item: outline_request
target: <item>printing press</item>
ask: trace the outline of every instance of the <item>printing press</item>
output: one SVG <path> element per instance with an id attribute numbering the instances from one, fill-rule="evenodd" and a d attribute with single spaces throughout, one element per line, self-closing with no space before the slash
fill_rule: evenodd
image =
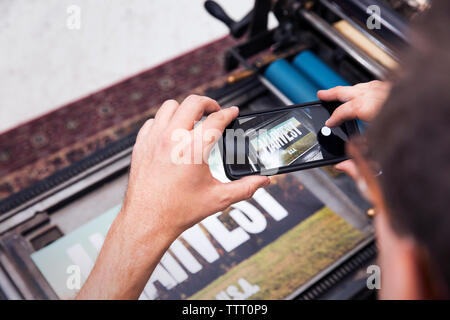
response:
<path id="1" fill-rule="evenodd" d="M 276 176 L 270 186 L 257 192 L 251 200 L 241 202 L 208 218 L 185 232 L 173 243 L 156 268 L 140 297 L 144 300 L 153 299 L 376 299 L 376 291 L 368 287 L 369 266 L 376 264 L 376 248 L 372 223 L 373 207 L 359 193 L 353 181 L 347 176 L 328 166 Z M 222 107 L 239 106 L 242 114 L 317 100 L 317 90 L 387 78 L 400 63 L 399 54 L 408 44 L 408 22 L 430 5 L 426 0 L 278 0 L 256 0 L 253 9 L 239 21 L 232 20 L 220 6 L 212 1 L 205 1 L 205 9 L 219 21 L 212 19 L 210 23 L 226 23 L 237 43 L 223 53 L 228 76 L 225 84 L 208 88 L 206 94 L 217 100 Z M 90 155 L 0 202 L 0 299 L 71 299 L 78 291 L 67 283 L 74 266 L 78 267 L 83 281 L 87 278 L 111 223 L 118 212 L 126 189 L 132 148 L 136 137 L 134 133 Z M 215 149 L 209 159 L 212 174 L 219 180 L 226 181 L 219 153 Z M 269 14 L 276 18 L 278 25 L 272 29 L 267 28 Z"/>

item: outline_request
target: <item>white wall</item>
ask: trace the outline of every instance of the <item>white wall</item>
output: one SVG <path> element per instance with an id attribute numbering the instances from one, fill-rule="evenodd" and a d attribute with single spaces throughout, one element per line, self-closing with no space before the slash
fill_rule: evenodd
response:
<path id="1" fill-rule="evenodd" d="M 190 49 L 227 34 L 225 26 L 207 14 L 203 7 L 203 0 L 0 0 L 0 132 L 33 118 L 133 74 L 155 65 Z M 253 0 L 218 0 L 234 19 L 241 18 L 253 6 Z M 77 5 L 81 10 L 81 30 L 68 30 L 66 23 L 69 15 L 66 11 L 70 5 Z"/>

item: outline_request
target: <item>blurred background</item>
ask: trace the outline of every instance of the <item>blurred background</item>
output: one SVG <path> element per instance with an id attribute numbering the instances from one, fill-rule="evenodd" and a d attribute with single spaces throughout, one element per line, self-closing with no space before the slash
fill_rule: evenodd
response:
<path id="1" fill-rule="evenodd" d="M 227 28 L 209 15 L 203 7 L 203 0 L 95 0 L 48 0 L 44 1 L 22 0 L 1 0 L 0 5 L 0 49 L 0 133 L 28 120 L 35 118 L 58 107 L 174 57 L 227 34 Z M 239 19 L 251 9 L 254 0 L 218 0 L 232 18 Z M 70 29 L 67 25 L 74 12 L 67 12 L 72 5 L 80 8 L 80 29 Z"/>

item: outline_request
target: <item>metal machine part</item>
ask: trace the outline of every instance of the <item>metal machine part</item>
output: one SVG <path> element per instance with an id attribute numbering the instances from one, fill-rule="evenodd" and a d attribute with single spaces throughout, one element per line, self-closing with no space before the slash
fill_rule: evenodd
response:
<path id="1" fill-rule="evenodd" d="M 58 298 L 30 258 L 30 254 L 73 230 L 113 205 L 122 197 L 125 189 L 132 148 L 137 133 L 114 143 L 73 165 L 7 199 L 0 202 L 0 298 L 19 299 L 52 299 Z M 213 89 L 207 92 L 223 106 L 240 105 L 242 111 L 250 112 L 272 107 L 293 104 L 288 98 L 262 75 L 263 66 L 255 66 L 251 58 L 256 55 L 270 52 L 275 55 L 281 54 L 296 46 L 313 48 L 320 57 L 332 66 L 351 82 L 365 81 L 377 78 L 382 79 L 386 76 L 387 70 L 336 32 L 330 24 L 335 19 L 349 19 L 351 11 L 335 6 L 338 1 L 293 1 L 281 1 L 272 8 L 280 22 L 280 26 L 274 30 L 266 30 L 264 20 L 268 12 L 267 0 L 245 20 L 258 16 L 258 23 L 243 21 L 244 27 L 240 26 L 237 36 L 245 29 L 251 28 L 250 37 L 225 53 L 228 71 L 240 65 L 254 71 L 253 75 L 223 88 Z M 359 215 L 371 206 L 356 194 L 355 187 L 346 179 L 334 179 L 318 168 L 295 175 L 316 197 L 335 211 L 348 219 L 367 236 L 365 241 L 333 263 L 292 293 L 288 298 L 312 299 L 321 298 L 356 298 L 365 290 L 358 273 L 377 256 L 373 240 L 373 228 L 368 217 Z M 84 209 L 82 214 L 77 213 L 80 207 Z M 385 47 L 393 56 L 395 52 Z M 232 28 L 233 21 L 228 21 Z"/>
<path id="2" fill-rule="evenodd" d="M 55 177 L 48 180 L 47 189 L 39 198 L 29 201 L 21 208 L 7 213 L 8 217 L 0 225 L 2 229 L 0 236 L 0 263 L 4 271 L 0 276 L 9 280 L 1 283 L 2 290 L 6 298 L 45 299 L 53 299 L 57 297 L 43 276 L 39 272 L 31 259 L 30 254 L 76 229 L 102 212 L 115 205 L 123 196 L 127 182 L 127 170 L 130 160 L 131 148 L 126 148 L 122 145 L 123 150 L 115 155 L 95 164 L 89 169 L 81 172 L 72 171 L 73 176 L 63 184 L 56 183 L 59 179 Z M 299 178 L 304 185 L 327 206 L 348 219 L 350 213 L 356 220 L 350 222 L 367 235 L 369 240 L 373 231 L 368 218 L 360 215 L 364 210 L 356 208 L 365 204 L 360 200 L 351 199 L 350 194 L 343 193 L 338 187 L 335 181 L 318 169 L 305 172 Z M 255 98 L 249 95 L 247 100 L 242 100 L 242 104 L 248 108 L 261 105 L 258 101 L 270 100 L 266 107 L 271 107 L 275 103 L 280 106 L 280 98 L 286 101 L 281 93 L 274 95 L 269 84 L 268 88 L 260 82 L 252 89 L 258 92 L 264 92 Z M 313 287 L 314 283 L 304 286 L 298 294 Z M 330 266 L 322 274 L 332 274 L 334 266 Z M 346 261 L 352 257 L 352 251 L 341 258 Z M 346 276 L 357 270 L 347 269 Z M 227 96 L 222 96 L 222 100 L 227 100 Z M 333 287 L 339 285 L 337 280 Z M 228 96 L 234 96 L 231 91 Z"/>
<path id="3" fill-rule="evenodd" d="M 272 9 L 280 25 L 275 29 L 260 28 L 257 32 L 252 33 L 245 41 L 230 49 L 226 54 L 226 69 L 231 70 L 244 62 L 238 56 L 246 60 L 255 54 L 267 49 L 277 52 L 281 52 L 294 44 L 314 45 L 315 41 L 311 42 L 305 24 L 310 24 L 331 41 L 335 42 L 343 51 L 369 71 L 376 78 L 383 79 L 386 75 L 388 70 L 366 54 L 359 48 L 355 46 L 342 36 L 332 27 L 331 23 L 343 18 L 382 49 L 395 60 L 398 60 L 397 51 L 408 44 L 408 25 L 405 18 L 381 1 L 370 2 L 327 0 L 310 1 L 288 0 L 274 1 Z M 368 30 L 365 26 L 367 20 L 370 15 L 367 11 L 368 5 L 378 5 L 384 14 L 379 19 L 382 25 L 381 29 Z M 252 11 L 251 19 L 262 21 L 267 20 L 267 10 L 260 13 Z M 256 1 L 256 5 L 261 5 L 262 1 Z"/>

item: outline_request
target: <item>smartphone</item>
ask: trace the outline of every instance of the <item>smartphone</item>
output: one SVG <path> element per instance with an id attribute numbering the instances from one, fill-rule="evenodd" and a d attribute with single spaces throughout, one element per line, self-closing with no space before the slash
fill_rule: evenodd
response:
<path id="1" fill-rule="evenodd" d="M 243 115 L 239 115 L 224 131 L 222 139 L 221 151 L 226 175 L 229 179 L 234 180 L 250 175 L 273 175 L 338 163 L 347 159 L 345 145 L 351 135 L 359 134 L 357 121 L 347 121 L 338 127 L 332 128 L 325 127 L 325 123 L 335 108 L 339 106 L 341 102 L 329 102 L 317 101 L 310 103 L 279 108 L 273 110 Z"/>

